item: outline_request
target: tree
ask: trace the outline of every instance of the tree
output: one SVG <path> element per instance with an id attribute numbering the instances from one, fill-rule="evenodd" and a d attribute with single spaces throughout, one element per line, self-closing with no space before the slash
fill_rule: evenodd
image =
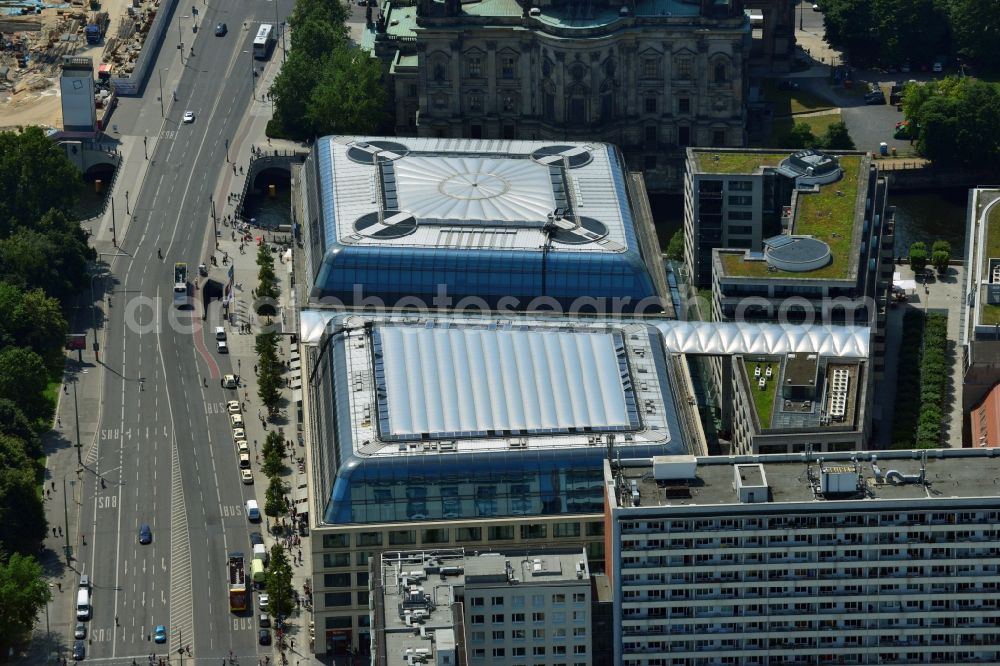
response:
<path id="1" fill-rule="evenodd" d="M 1000 15 L 995 0 L 949 0 L 945 5 L 948 11 L 949 22 L 954 36 L 956 50 L 968 58 L 978 61 L 982 65 L 990 69 L 1000 67 L 1000 52 L 997 48 L 996 37 L 1000 32 Z"/>
<path id="2" fill-rule="evenodd" d="M 265 576 L 265 585 L 269 598 L 269 610 L 274 616 L 283 618 L 288 616 L 292 611 L 294 604 L 294 598 L 292 584 L 292 568 L 287 556 L 287 552 L 281 544 L 276 544 L 271 548 L 269 564 Z"/>
<path id="3" fill-rule="evenodd" d="M 951 247 L 949 242 L 945 240 L 939 240 L 934 242 L 932 247 L 931 260 L 932 265 L 936 268 L 938 272 L 944 274 L 947 270 L 951 256 Z"/>
<path id="4" fill-rule="evenodd" d="M 95 256 L 94 251 L 74 232 L 61 231 L 53 228 L 41 229 L 22 228 L 0 241 L 0 279 L 18 286 L 25 292 L 40 287 L 50 296 L 66 303 L 86 284 L 87 262 Z M 62 213 L 53 213 L 48 219 L 64 217 Z"/>
<path id="5" fill-rule="evenodd" d="M 680 262 L 683 262 L 685 258 L 684 235 L 684 231 L 681 227 L 671 237 L 667 250 L 667 255 L 669 259 Z"/>
<path id="6" fill-rule="evenodd" d="M 9 347 L 0 351 L 0 397 L 14 402 L 29 419 L 45 419 L 51 412 L 52 407 L 45 399 L 43 393 L 47 384 L 48 375 L 43 359 L 32 350 L 21 347 Z"/>
<path id="7" fill-rule="evenodd" d="M 39 613 L 51 598 L 51 592 L 44 575 L 43 569 L 34 557 L 23 555 L 15 552 L 4 562 L 0 562 L 0 654 L 6 655 L 11 647 L 22 641 L 27 639 Z"/>
<path id="8" fill-rule="evenodd" d="M 0 321 L 0 345 L 12 345 L 30 347 L 44 358 L 49 367 L 59 367 L 63 360 L 62 348 L 68 326 L 57 300 L 46 296 L 42 290 L 38 289 L 27 292 L 10 283 L 0 282 L 0 311 L 9 314 Z"/>
<path id="9" fill-rule="evenodd" d="M 30 422 L 21 409 L 12 401 L 8 399 L 0 399 L 0 433 L 14 437 L 23 443 L 27 454 L 30 458 L 35 459 L 42 455 L 41 439 L 31 426 Z"/>
<path id="10" fill-rule="evenodd" d="M 387 96 L 382 79 L 383 73 L 380 61 L 361 49 L 345 44 L 335 45 L 330 54 L 326 56 L 319 71 L 316 84 L 309 96 L 306 119 L 314 135 L 349 134 L 370 134 L 381 124 L 385 111 Z"/>
<path id="11" fill-rule="evenodd" d="M 873 27 L 878 38 L 879 50 L 879 61 L 885 64 L 900 64 L 907 60 L 916 62 L 923 61 L 948 51 L 948 20 L 939 0 L 871 0 Z"/>
<path id="12" fill-rule="evenodd" d="M 846 123 L 840 121 L 830 125 L 818 142 L 821 147 L 830 150 L 855 150 L 856 147 L 849 133 Z"/>
<path id="13" fill-rule="evenodd" d="M 847 52 L 850 56 L 851 62 L 860 65 L 872 62 L 879 54 L 879 45 L 874 27 L 873 8 L 874 0 L 823 0 L 823 17 L 826 41 L 835 49 Z"/>
<path id="14" fill-rule="evenodd" d="M 277 478 L 285 468 L 283 454 L 280 450 L 272 449 L 264 452 L 263 456 L 264 460 L 261 468 L 263 473 L 270 478 Z"/>
<path id="15" fill-rule="evenodd" d="M 313 57 L 295 47 L 297 33 L 293 33 L 293 46 L 284 64 L 275 78 L 270 90 L 275 108 L 274 119 L 284 132 L 294 137 L 305 138 L 313 136 L 307 120 L 307 106 L 309 99 L 309 93 L 315 86 L 319 76 L 320 63 Z"/>
<path id="16" fill-rule="evenodd" d="M 794 123 L 792 128 L 788 133 L 785 147 L 793 149 L 812 148 L 817 146 L 817 140 L 812 131 L 809 125 L 802 123 Z"/>
<path id="17" fill-rule="evenodd" d="M 37 552 L 39 544 L 48 530 L 43 504 L 36 486 L 34 466 L 27 468 L 0 468 L 0 548 L 5 552 L 28 554 Z"/>
<path id="18" fill-rule="evenodd" d="M 287 513 L 288 507 L 284 494 L 288 491 L 288 487 L 278 476 L 272 476 L 265 494 L 265 514 L 272 517 L 276 517 Z"/>
<path id="19" fill-rule="evenodd" d="M 920 273 L 925 269 L 928 259 L 926 244 L 918 241 L 913 243 L 910 248 L 909 255 L 909 263 L 914 273 Z"/>
<path id="20" fill-rule="evenodd" d="M 24 441 L 14 436 L 5 434 L 0 434 L 0 469 L 31 469 L 35 462 L 28 456 Z"/>
<path id="21" fill-rule="evenodd" d="M 277 452 L 279 456 L 284 456 L 284 442 L 281 436 L 278 432 L 271 430 L 267 435 L 261 449 L 262 456 L 266 456 L 272 451 Z M 267 474 L 268 476 L 272 476 L 272 474 Z"/>
<path id="22" fill-rule="evenodd" d="M 0 238 L 6 238 L 17 228 L 33 225 L 50 209 L 69 212 L 75 204 L 83 186 L 79 171 L 67 158 L 62 148 L 46 136 L 41 128 L 32 126 L 17 134 L 10 132 L 0 132 L 0 191 L 5 196 L 0 196 Z"/>

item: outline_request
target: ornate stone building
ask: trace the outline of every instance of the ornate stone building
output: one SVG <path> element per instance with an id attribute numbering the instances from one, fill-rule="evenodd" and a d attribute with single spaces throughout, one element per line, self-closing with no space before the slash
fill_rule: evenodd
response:
<path id="1" fill-rule="evenodd" d="M 386 2 L 363 43 L 387 63 L 394 96 L 395 132 L 401 136 L 459 137 L 493 139 L 597 140 L 619 145 L 632 169 L 644 171 L 650 189 L 681 189 L 686 146 L 742 147 L 746 141 L 747 60 L 750 48 L 750 26 L 741 0 L 542 0 L 536 5 L 523 0 L 419 0 L 415 7 Z"/>

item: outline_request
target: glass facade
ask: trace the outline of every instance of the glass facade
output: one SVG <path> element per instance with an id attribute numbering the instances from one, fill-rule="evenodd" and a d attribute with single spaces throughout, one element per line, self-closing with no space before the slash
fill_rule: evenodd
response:
<path id="1" fill-rule="evenodd" d="M 600 444 L 541 448 L 545 435 L 532 437 L 536 444 L 524 449 L 450 452 L 429 451 L 369 456 L 355 452 L 350 397 L 354 389 L 347 364 L 347 337 L 334 334 L 319 364 L 312 387 L 316 409 L 317 432 L 327 433 L 325 442 L 320 441 L 321 478 L 332 490 L 322 518 L 326 524 L 349 524 L 545 515 L 602 513 L 604 506 L 602 465 L 608 453 L 602 437 Z M 668 437 L 663 444 L 628 444 L 623 433 L 617 433 L 616 456 L 631 458 L 687 453 L 672 396 L 675 389 L 661 344 L 654 344 L 649 353 L 664 395 Z"/>

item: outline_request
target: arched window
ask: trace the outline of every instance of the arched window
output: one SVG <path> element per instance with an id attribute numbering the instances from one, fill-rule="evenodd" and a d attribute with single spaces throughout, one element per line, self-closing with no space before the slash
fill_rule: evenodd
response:
<path id="1" fill-rule="evenodd" d="M 720 62 L 714 65 L 714 83 L 725 83 L 727 80 L 727 69 L 725 64 Z"/>

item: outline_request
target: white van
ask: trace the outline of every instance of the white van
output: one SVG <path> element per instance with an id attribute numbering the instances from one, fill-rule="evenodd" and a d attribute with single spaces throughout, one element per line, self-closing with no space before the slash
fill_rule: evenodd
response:
<path id="1" fill-rule="evenodd" d="M 256 500 L 251 499 L 246 502 L 247 519 L 251 522 L 260 522 L 261 518 L 258 504 Z"/>
<path id="2" fill-rule="evenodd" d="M 266 566 L 267 562 L 269 558 L 266 547 L 262 544 L 255 544 L 253 547 L 253 560 L 259 560 Z"/>
<path id="3" fill-rule="evenodd" d="M 89 590 L 82 587 L 78 589 L 76 609 L 76 616 L 78 620 L 89 620 L 91 611 Z"/>

